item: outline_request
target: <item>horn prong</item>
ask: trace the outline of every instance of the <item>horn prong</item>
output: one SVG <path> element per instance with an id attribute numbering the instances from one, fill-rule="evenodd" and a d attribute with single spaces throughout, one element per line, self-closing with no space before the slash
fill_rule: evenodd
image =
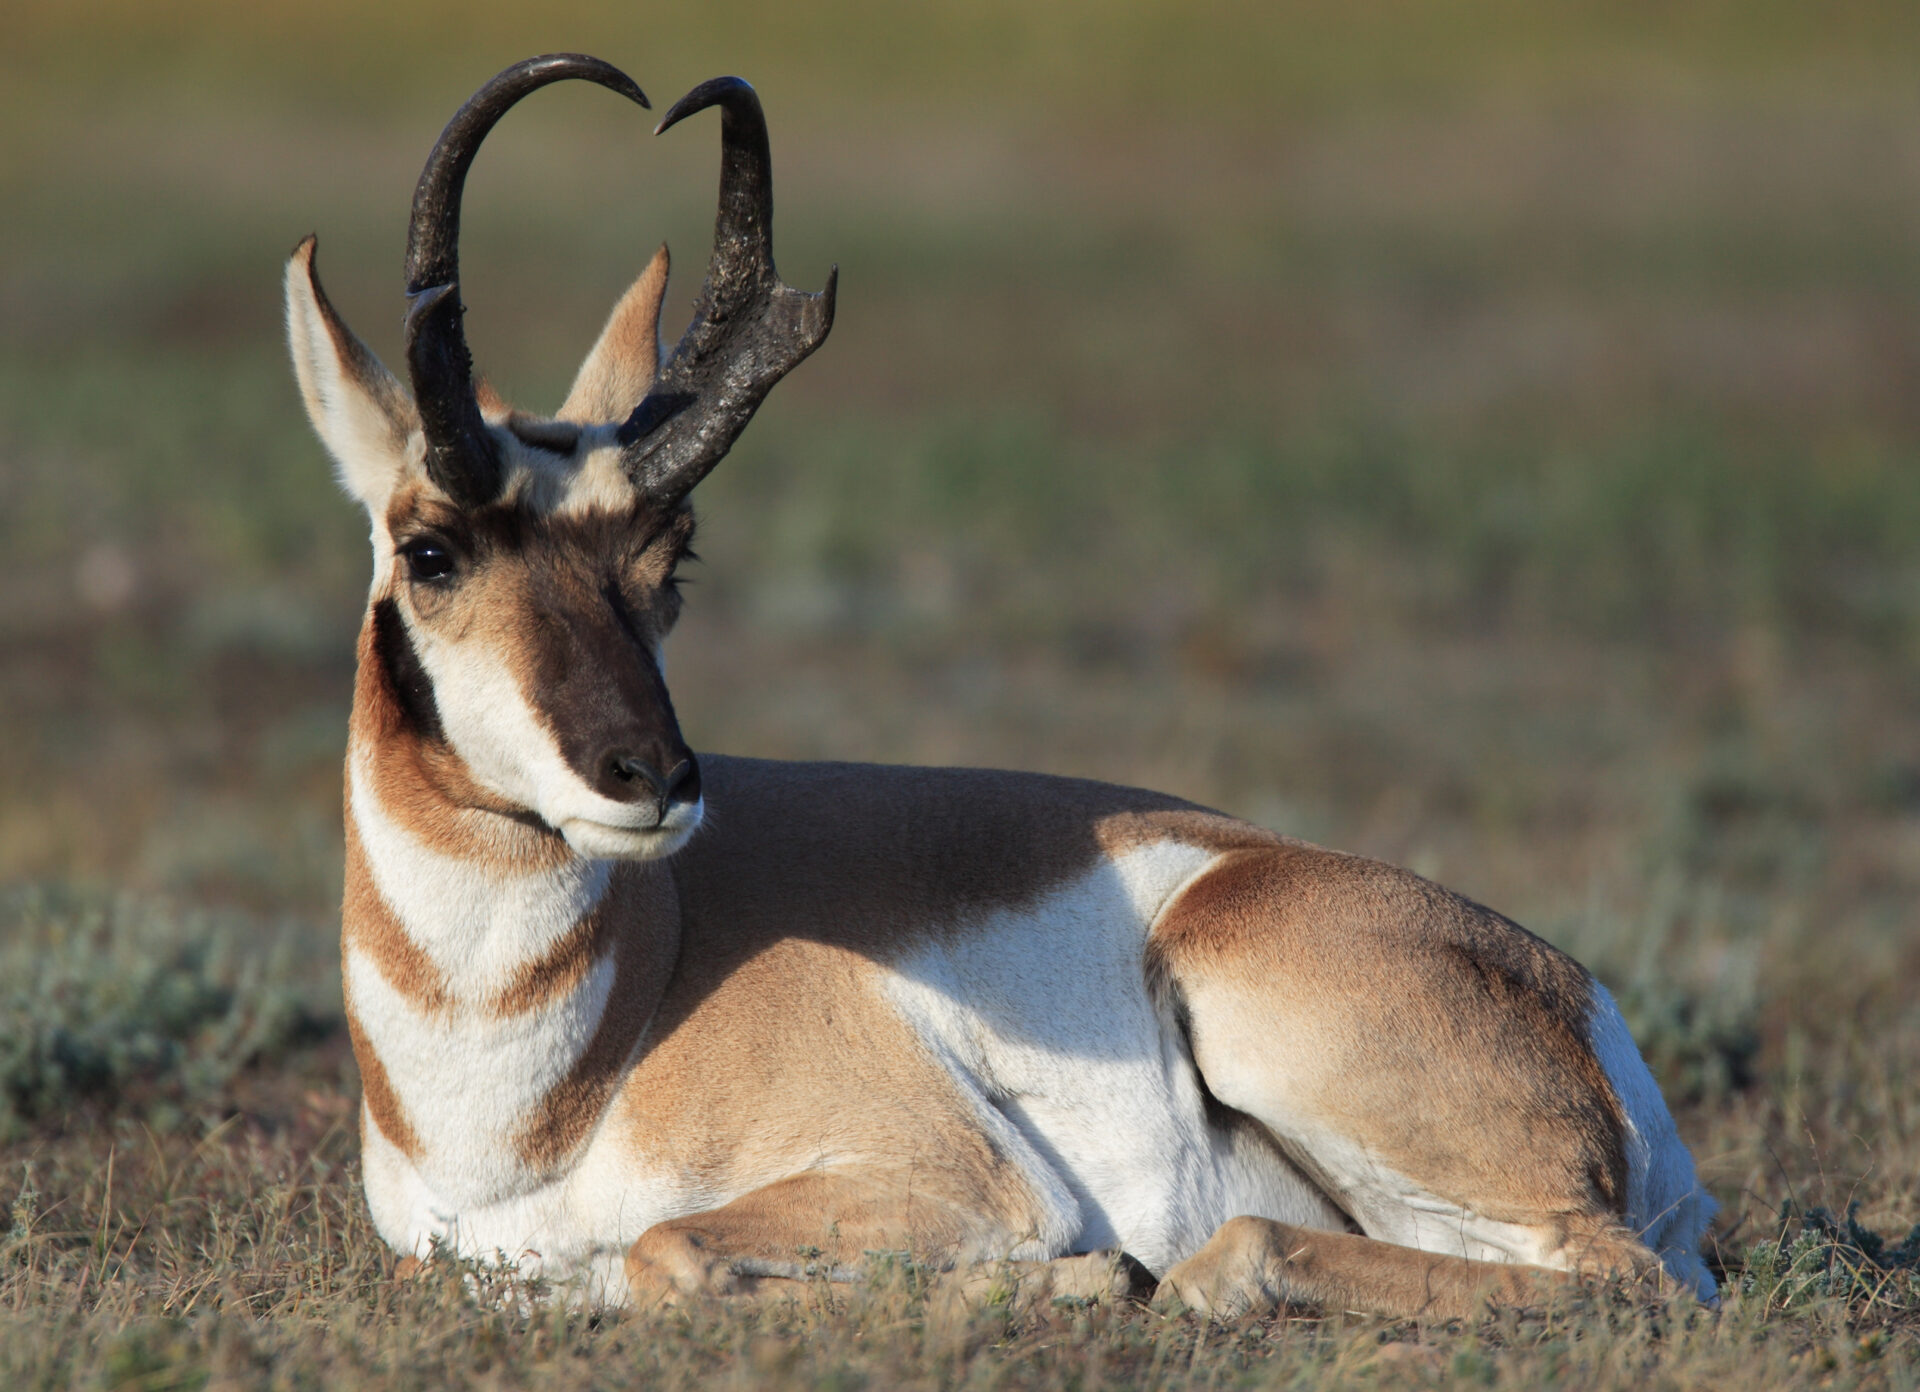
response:
<path id="1" fill-rule="evenodd" d="M 721 107 L 722 165 L 713 247 L 707 275 L 695 303 L 693 319 L 644 399 L 620 430 L 628 472 L 638 488 L 659 502 L 676 502 L 725 456 L 773 385 L 821 344 L 832 326 L 837 268 L 821 293 L 802 292 L 781 282 L 772 257 L 772 183 L 770 149 L 763 109 L 752 86 L 736 76 L 705 81 L 672 105 L 659 123 L 656 134 L 711 106 Z"/>

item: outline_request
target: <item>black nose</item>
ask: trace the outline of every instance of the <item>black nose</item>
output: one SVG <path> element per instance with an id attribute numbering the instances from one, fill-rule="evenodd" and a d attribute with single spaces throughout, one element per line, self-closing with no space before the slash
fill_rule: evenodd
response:
<path id="1" fill-rule="evenodd" d="M 615 749 L 601 763 L 610 776 L 606 781 L 612 794 L 624 801 L 640 801 L 650 793 L 660 817 L 664 818 L 670 802 L 694 802 L 700 795 L 700 782 L 697 762 L 689 752 L 663 774 L 652 761 L 633 753 Z"/>

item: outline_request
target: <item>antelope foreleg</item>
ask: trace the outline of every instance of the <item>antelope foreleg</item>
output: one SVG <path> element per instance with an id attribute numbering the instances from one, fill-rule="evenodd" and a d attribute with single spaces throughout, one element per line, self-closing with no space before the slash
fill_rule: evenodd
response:
<path id="1" fill-rule="evenodd" d="M 1005 1305 L 1022 1312 L 1064 1300 L 1079 1304 L 1145 1297 L 1152 1288 L 1152 1276 L 1135 1260 L 1119 1252 L 1084 1253 L 1051 1260 L 968 1260 L 982 1250 L 1013 1245 L 992 1221 L 966 1212 L 961 1206 L 918 1195 L 906 1201 L 890 1196 L 887 1188 L 854 1176 L 818 1173 L 792 1177 L 750 1193 L 721 1208 L 659 1224 L 642 1234 L 627 1253 L 625 1267 L 631 1293 L 636 1304 L 657 1305 L 702 1296 L 744 1297 L 792 1295 L 807 1280 L 850 1282 L 866 1278 L 875 1252 L 907 1252 L 936 1266 L 958 1266 L 944 1284 L 951 1297 L 970 1305 Z"/>

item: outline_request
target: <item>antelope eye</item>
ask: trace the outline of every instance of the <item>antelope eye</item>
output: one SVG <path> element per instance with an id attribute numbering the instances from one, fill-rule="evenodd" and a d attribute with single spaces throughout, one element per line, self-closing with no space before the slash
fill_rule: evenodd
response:
<path id="1" fill-rule="evenodd" d="M 454 560 L 450 551 L 443 545 L 433 541 L 424 540 L 411 543 L 403 548 L 413 579 L 421 581 L 436 581 L 444 579 L 451 575 L 454 569 Z"/>

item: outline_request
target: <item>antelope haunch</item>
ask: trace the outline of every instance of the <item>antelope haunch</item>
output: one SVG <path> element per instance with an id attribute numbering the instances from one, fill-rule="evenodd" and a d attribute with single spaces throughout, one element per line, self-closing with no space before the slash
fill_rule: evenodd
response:
<path id="1" fill-rule="evenodd" d="M 456 241 L 463 180 L 485 132 L 523 95 L 556 79 L 585 78 L 647 105 L 633 81 L 597 59 L 560 54 L 515 65 L 484 86 L 446 128 L 419 181 L 407 251 L 406 390 L 345 327 L 320 289 L 311 238 L 292 255 L 285 288 L 293 361 L 311 420 L 371 520 L 375 562 L 350 727 L 343 958 L 352 1037 L 364 1082 L 364 1175 L 378 1231 L 403 1254 L 440 1244 L 542 1273 L 602 1305 L 751 1290 L 904 1248 L 944 1264 L 1019 1262 L 1041 1290 L 1119 1290 L 1151 1272 L 1162 1295 L 1221 1315 L 1280 1303 L 1450 1317 L 1540 1297 L 1583 1275 L 1621 1275 L 1714 1295 L 1697 1247 L 1713 1206 L 1610 996 L 1581 966 L 1502 917 L 1400 869 L 1316 847 L 1153 793 L 1023 773 L 771 762 L 693 753 L 682 740 L 659 660 L 680 605 L 673 577 L 695 530 L 686 496 L 726 452 L 772 385 L 826 338 L 835 299 L 782 284 L 771 260 L 771 167 L 760 102 L 738 78 L 703 83 L 659 127 L 718 105 L 723 155 L 715 249 L 691 326 L 662 363 L 656 335 L 668 264 L 663 247 L 620 301 L 554 418 L 514 412 L 474 382 L 462 329 Z"/>

